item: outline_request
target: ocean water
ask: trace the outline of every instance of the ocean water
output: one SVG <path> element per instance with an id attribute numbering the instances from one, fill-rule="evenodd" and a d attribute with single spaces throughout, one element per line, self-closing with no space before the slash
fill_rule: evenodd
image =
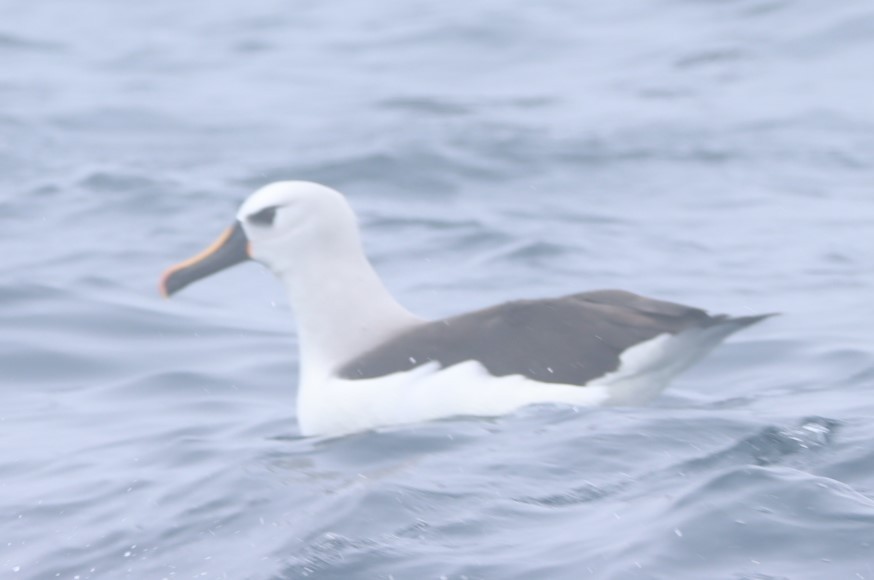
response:
<path id="1" fill-rule="evenodd" d="M 654 0 L 432 3 L 379 0 L 375 2 L 0 0 L 0 578 L 461 579 L 749 580 L 874 579 L 874 8 L 868 1 Z M 543 404 L 497 419 L 464 417 L 333 438 L 302 438 L 295 420 L 297 355 L 293 318 L 277 282 L 255 264 L 244 265 L 192 286 L 171 302 L 159 298 L 156 282 L 163 268 L 201 249 L 229 223 L 239 202 L 260 184 L 286 178 L 318 180 L 344 191 L 360 215 L 368 252 L 394 294 L 420 316 L 439 317 L 510 299 L 614 287 L 738 315 L 777 311 L 781 316 L 737 335 L 681 378 L 652 406 L 593 410 Z"/>

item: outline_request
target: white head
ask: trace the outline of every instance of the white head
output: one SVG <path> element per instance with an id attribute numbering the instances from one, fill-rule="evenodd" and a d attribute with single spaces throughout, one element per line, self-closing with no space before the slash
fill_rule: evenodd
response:
<path id="1" fill-rule="evenodd" d="M 386 290 L 364 255 L 359 238 L 355 215 L 343 196 L 333 189 L 312 182 L 287 181 L 269 184 L 252 194 L 240 207 L 235 224 L 229 228 L 205 251 L 167 270 L 162 279 L 161 290 L 166 297 L 191 283 L 250 258 L 263 263 L 282 279 L 293 307 L 297 312 L 303 369 L 328 369 L 417 323 L 417 319 L 399 305 Z"/>
<path id="2" fill-rule="evenodd" d="M 316 183 L 303 181 L 285 181 L 272 183 L 259 189 L 244 202 L 237 213 L 237 219 L 241 225 L 249 242 L 249 255 L 280 275 L 292 270 L 302 257 L 307 254 L 340 255 L 360 246 L 357 224 L 355 215 L 342 194 L 328 187 Z"/>
<path id="3" fill-rule="evenodd" d="M 167 296 L 195 281 L 250 258 L 261 262 L 282 278 L 313 261 L 363 257 L 355 215 L 342 194 L 328 187 L 316 183 L 303 181 L 284 181 L 272 183 L 257 190 L 240 207 L 235 225 L 225 231 L 219 239 L 203 252 L 169 269 L 162 279 L 162 292 Z"/>

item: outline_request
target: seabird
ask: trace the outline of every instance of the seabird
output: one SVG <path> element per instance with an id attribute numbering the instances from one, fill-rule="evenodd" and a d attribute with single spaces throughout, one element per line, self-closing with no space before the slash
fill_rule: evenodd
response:
<path id="1" fill-rule="evenodd" d="M 251 258 L 272 269 L 284 285 L 297 321 L 300 349 L 298 412 L 300 431 L 305 435 L 335 435 L 389 425 L 415 422 L 457 415 L 497 416 L 534 402 L 557 402 L 577 405 L 644 404 L 660 393 L 672 377 L 708 353 L 727 336 L 771 315 L 732 317 L 617 290 L 598 290 L 554 298 L 514 301 L 436 321 L 425 321 L 408 312 L 390 295 L 364 254 L 354 213 L 342 194 L 323 185 L 302 181 L 275 182 L 256 191 L 240 207 L 234 224 L 203 252 L 165 271 L 160 283 L 165 297 L 204 277 Z"/>

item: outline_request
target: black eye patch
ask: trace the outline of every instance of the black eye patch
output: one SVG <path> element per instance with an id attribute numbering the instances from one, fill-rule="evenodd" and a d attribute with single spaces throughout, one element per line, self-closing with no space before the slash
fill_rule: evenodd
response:
<path id="1" fill-rule="evenodd" d="M 270 206 L 250 215 L 246 218 L 248 222 L 259 225 L 266 226 L 270 226 L 273 224 L 278 206 Z"/>

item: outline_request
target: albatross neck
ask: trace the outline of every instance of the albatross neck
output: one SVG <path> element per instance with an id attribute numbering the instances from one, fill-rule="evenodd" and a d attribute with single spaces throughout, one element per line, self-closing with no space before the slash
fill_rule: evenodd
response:
<path id="1" fill-rule="evenodd" d="M 306 252 L 297 254 L 298 258 L 290 269 L 280 273 L 296 318 L 298 330 L 302 373 L 330 372 L 354 357 L 365 352 L 405 330 L 422 322 L 397 302 L 387 290 L 365 255 L 359 243 L 345 244 L 341 251 Z"/>

